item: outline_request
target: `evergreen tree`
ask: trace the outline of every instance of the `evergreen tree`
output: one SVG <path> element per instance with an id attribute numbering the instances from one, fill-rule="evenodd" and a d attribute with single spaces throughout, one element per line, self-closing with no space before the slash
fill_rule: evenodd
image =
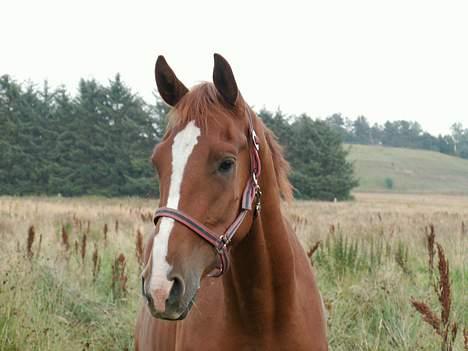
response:
<path id="1" fill-rule="evenodd" d="M 325 121 L 330 128 L 331 128 L 339 134 L 343 142 L 352 143 L 356 142 L 353 133 L 347 130 L 347 126 L 345 120 L 340 113 L 334 113 L 334 114 L 326 118 Z"/>
<path id="2" fill-rule="evenodd" d="M 21 87 L 6 74 L 0 78 L 0 194 L 15 194 L 15 181 L 20 177 L 22 172 L 21 167 L 17 167 L 16 163 L 22 155 L 22 151 L 18 142 L 19 134 L 19 100 L 22 94 Z"/>
<path id="3" fill-rule="evenodd" d="M 343 125 L 340 121 L 341 116 L 337 115 L 326 121 L 313 120 L 305 114 L 295 119 L 285 117 L 279 110 L 274 114 L 264 109 L 259 114 L 265 123 L 277 136 L 280 142 L 284 146 L 286 159 L 290 162 L 292 169 L 290 179 L 294 188 L 296 197 L 304 199 L 313 199 L 332 200 L 336 198 L 340 200 L 350 198 L 350 190 L 357 185 L 357 181 L 353 178 L 353 165 L 346 161 L 347 151 L 343 150 L 342 137 L 335 127 Z"/>
<path id="4" fill-rule="evenodd" d="M 313 198 L 317 199 L 330 200 L 336 199 L 341 200 L 350 198 L 350 190 L 359 183 L 354 179 L 352 164 L 345 160 L 348 153 L 343 147 L 340 135 L 327 126 L 325 122 L 311 119 L 303 114 L 292 123 L 290 143 L 286 150 L 286 155 L 291 164 L 293 170 L 291 180 L 297 197 L 307 199 Z"/>

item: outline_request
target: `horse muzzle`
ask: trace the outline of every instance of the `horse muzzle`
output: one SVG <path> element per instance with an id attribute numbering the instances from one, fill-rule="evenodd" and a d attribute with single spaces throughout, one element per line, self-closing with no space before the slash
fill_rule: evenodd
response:
<path id="1" fill-rule="evenodd" d="M 196 293 L 190 293 L 195 289 L 186 289 L 186 285 L 184 279 L 179 276 L 173 277 L 171 281 L 171 286 L 168 292 L 161 289 L 151 289 L 150 285 L 142 275 L 142 294 L 147 304 L 149 310 L 153 317 L 166 320 L 181 320 L 186 317 L 194 301 Z"/>

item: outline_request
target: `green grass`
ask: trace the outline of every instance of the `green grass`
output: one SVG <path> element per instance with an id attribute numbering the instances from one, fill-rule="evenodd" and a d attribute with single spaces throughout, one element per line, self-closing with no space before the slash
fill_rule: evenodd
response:
<path id="1" fill-rule="evenodd" d="M 49 265 L 46 258 L 33 258 L 30 262 L 22 256 L 12 259 L 6 270 L 2 288 L 0 290 L 0 350 L 131 350 L 133 346 L 132 328 L 138 299 L 135 293 L 131 299 L 114 299 L 110 287 L 111 279 L 109 274 L 101 274 L 93 284 L 92 276 L 86 267 L 82 267 L 78 259 L 71 258 L 69 262 L 55 260 L 56 266 Z M 101 262 L 105 268 L 112 264 L 105 259 Z M 132 268 L 131 274 L 137 274 Z"/>
<path id="2" fill-rule="evenodd" d="M 360 186 L 353 190 L 360 192 L 385 192 L 408 193 L 430 193 L 453 194 L 468 194 L 468 160 L 454 157 L 431 151 L 366 145 L 347 145 L 350 149 L 349 160 L 354 162 L 356 175 L 360 182 Z M 390 178 L 393 186 L 389 189 Z"/>
<path id="3" fill-rule="evenodd" d="M 423 250 L 418 250 L 419 255 L 405 256 L 409 249 L 402 241 L 389 242 L 386 237 L 378 236 L 362 239 L 347 239 L 343 233 L 329 235 L 312 258 L 318 277 L 319 286 L 330 314 L 328 325 L 329 340 L 333 350 L 345 351 L 350 349 L 363 350 L 437 350 L 442 341 L 432 330 L 430 326 L 424 323 L 408 302 L 408 295 L 429 303 L 437 314 L 441 310 L 431 284 L 432 280 L 427 267 L 426 257 Z M 452 274 L 452 290 L 453 294 L 451 316 L 456 321 L 466 320 L 467 312 L 463 305 L 464 301 L 459 294 L 463 292 L 463 277 L 468 273 L 466 269 L 457 269 Z M 461 349 L 461 338 L 459 334 L 454 350 Z"/>

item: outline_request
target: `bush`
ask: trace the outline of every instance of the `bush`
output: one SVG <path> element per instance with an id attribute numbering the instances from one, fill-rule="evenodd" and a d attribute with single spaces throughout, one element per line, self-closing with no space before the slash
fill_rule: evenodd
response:
<path id="1" fill-rule="evenodd" d="M 388 177 L 386 179 L 385 177 L 384 184 L 386 189 L 391 190 L 394 188 L 394 182 L 392 178 Z"/>

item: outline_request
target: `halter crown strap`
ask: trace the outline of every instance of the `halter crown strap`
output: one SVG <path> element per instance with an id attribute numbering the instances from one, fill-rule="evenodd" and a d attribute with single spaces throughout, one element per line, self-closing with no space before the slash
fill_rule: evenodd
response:
<path id="1" fill-rule="evenodd" d="M 155 213 L 154 218 L 155 226 L 161 217 L 165 217 L 173 219 L 186 227 L 212 245 L 215 249 L 219 258 L 217 270 L 209 275 L 218 278 L 229 268 L 229 259 L 228 246 L 240 226 L 246 217 L 249 211 L 254 210 L 254 217 L 261 210 L 260 201 L 261 193 L 258 181 L 261 171 L 261 162 L 259 153 L 260 147 L 258 137 L 254 129 L 251 111 L 247 107 L 247 112 L 249 124 L 249 132 L 252 145 L 249 149 L 250 150 L 251 176 L 248 180 L 244 191 L 241 206 L 241 211 L 233 222 L 228 228 L 223 235 L 220 236 L 215 233 L 195 219 L 179 210 L 166 207 L 158 208 Z"/>

